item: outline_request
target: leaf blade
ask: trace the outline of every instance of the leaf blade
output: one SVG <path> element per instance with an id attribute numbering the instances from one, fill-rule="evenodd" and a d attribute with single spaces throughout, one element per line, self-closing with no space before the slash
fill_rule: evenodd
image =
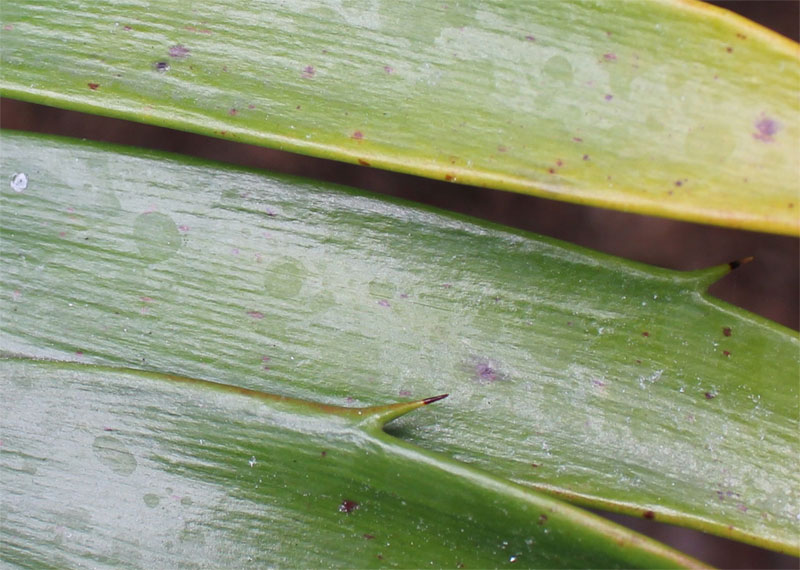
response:
<path id="1" fill-rule="evenodd" d="M 421 417 L 403 432 L 405 438 L 520 483 L 591 500 L 597 506 L 631 510 L 792 553 L 800 484 L 790 459 L 797 450 L 796 333 L 705 296 L 702 291 L 724 268 L 684 274 L 628 262 L 516 231 L 325 185 L 145 152 L 8 133 L 2 136 L 4 173 L 27 172 L 30 185 L 22 192 L 2 187 L 2 272 L 1 322 L 5 349 L 28 355 L 169 371 L 331 404 L 378 404 L 392 399 L 450 392 L 434 422 Z"/>
<path id="2" fill-rule="evenodd" d="M 447 565 L 578 567 L 601 561 L 610 567 L 653 566 L 701 566 L 696 561 L 585 512 L 397 442 L 392 438 L 371 436 L 356 424 L 358 410 L 326 407 L 187 378 L 72 363 L 5 359 L 0 361 L 3 392 L 10 397 L 2 418 L 4 491 L 4 550 L 15 551 L 9 562 L 80 566 L 176 567 L 194 565 L 230 566 L 245 560 L 261 565 L 348 567 Z M 580 552 L 564 547 L 577 539 L 585 544 Z"/>
<path id="3" fill-rule="evenodd" d="M 244 3 L 222 15 L 212 4 L 192 4 L 200 26 L 177 7 L 140 8 L 97 4 L 91 12 L 66 3 L 8 4 L 4 15 L 12 29 L 4 31 L 2 92 L 8 96 L 382 168 L 593 205 L 731 227 L 800 235 L 794 166 L 800 139 L 794 94 L 800 75 L 797 45 L 724 11 L 693 2 L 627 2 L 623 3 L 553 2 L 487 6 L 478 2 L 451 7 L 396 4 L 351 9 L 301 4 L 248 13 Z M 62 22 L 64 32 L 54 31 L 47 22 Z M 25 61 L 29 53 L 39 54 L 35 61 Z"/>

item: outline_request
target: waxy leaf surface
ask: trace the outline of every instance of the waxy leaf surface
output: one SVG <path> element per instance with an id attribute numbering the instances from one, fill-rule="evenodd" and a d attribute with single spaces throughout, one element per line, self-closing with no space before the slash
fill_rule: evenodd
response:
<path id="1" fill-rule="evenodd" d="M 140 151 L 5 132 L 2 138 L 2 173 L 8 182 L 0 190 L 1 219 L 0 326 L 5 350 L 15 354 L 172 373 L 336 405 L 371 405 L 450 392 L 433 414 L 423 414 L 392 429 L 403 438 L 521 484 L 568 496 L 572 500 L 690 526 L 797 554 L 800 476 L 794 466 L 798 451 L 797 333 L 705 296 L 704 289 L 729 267 L 682 273 L 631 263 L 518 231 L 327 185 Z"/>
<path id="2" fill-rule="evenodd" d="M 130 567 L 143 568 L 244 567 L 509 567 L 671 567 L 700 564 L 646 538 L 582 510 L 397 441 L 379 431 L 385 418 L 417 408 L 421 402 L 394 409 L 353 409 L 325 407 L 186 378 L 79 364 L 0 359 L 0 385 L 6 398 L 0 424 L 3 441 L 0 468 L 4 485 L 0 550 L 4 562 L 25 567 Z"/>
<path id="3" fill-rule="evenodd" d="M 1 93 L 11 97 L 436 178 L 648 214 L 793 235 L 800 234 L 797 157 L 800 150 L 800 115 L 797 111 L 800 60 L 796 44 L 728 12 L 691 1 L 618 0 L 409 2 L 271 1 L 254 4 L 243 0 L 143 3 L 8 0 L 0 17 Z"/>

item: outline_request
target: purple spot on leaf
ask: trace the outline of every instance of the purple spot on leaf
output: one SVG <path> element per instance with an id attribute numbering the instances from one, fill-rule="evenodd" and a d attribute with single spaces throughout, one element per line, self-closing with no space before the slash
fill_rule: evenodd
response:
<path id="1" fill-rule="evenodd" d="M 305 67 L 302 73 L 302 77 L 308 79 L 313 78 L 316 72 L 315 68 L 314 67 L 309 65 Z"/>
<path id="2" fill-rule="evenodd" d="M 611 94 L 606 94 L 604 98 L 605 98 L 606 101 L 611 101 L 613 99 L 613 95 Z"/>
<path id="3" fill-rule="evenodd" d="M 479 360 L 474 366 L 475 377 L 481 384 L 493 383 L 502 378 L 501 375 L 496 366 L 493 362 L 486 360 Z"/>
<path id="4" fill-rule="evenodd" d="M 181 44 L 176 44 L 178 45 L 171 46 L 168 51 L 168 56 L 175 58 L 185 58 L 190 52 L 190 50 Z"/>
<path id="5" fill-rule="evenodd" d="M 753 133 L 753 137 L 764 142 L 773 142 L 775 136 L 780 129 L 780 125 L 773 119 L 762 115 L 762 117 L 755 123 L 756 133 Z"/>
<path id="6" fill-rule="evenodd" d="M 607 53 L 603 55 L 603 59 L 606 61 L 615 61 L 618 59 L 617 58 L 616 54 L 612 53 Z"/>
<path id="7" fill-rule="evenodd" d="M 390 307 L 390 304 L 388 300 L 382 299 L 377 302 L 378 304 L 379 305 L 383 307 Z"/>
<path id="8" fill-rule="evenodd" d="M 264 314 L 258 311 L 247 311 L 247 315 L 255 319 L 260 319 L 264 318 Z"/>

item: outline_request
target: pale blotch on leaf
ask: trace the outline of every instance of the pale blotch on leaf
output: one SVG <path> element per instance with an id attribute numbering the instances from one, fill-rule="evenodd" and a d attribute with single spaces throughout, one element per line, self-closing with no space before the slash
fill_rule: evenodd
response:
<path id="1" fill-rule="evenodd" d="M 573 81 L 573 71 L 572 66 L 566 58 L 560 55 L 556 55 L 549 58 L 542 69 L 543 74 L 548 78 L 554 81 L 557 81 L 565 85 L 570 85 Z"/>
<path id="2" fill-rule="evenodd" d="M 172 219 L 167 215 L 155 212 L 149 212 L 140 215 L 134 220 L 133 235 L 139 252 L 143 258 L 150 262 L 158 262 L 168 259 L 177 252 L 181 245 L 182 241 L 178 228 Z"/>
<path id="3" fill-rule="evenodd" d="M 121 441 L 111 436 L 97 436 L 94 441 L 92 448 L 95 455 L 99 462 L 110 469 L 114 472 L 121 475 L 129 475 L 133 473 L 137 466 L 137 461 L 133 455 Z"/>
<path id="4" fill-rule="evenodd" d="M 143 495 L 143 500 L 146 506 L 150 508 L 154 508 L 159 505 L 160 501 L 159 497 L 156 494 L 150 493 Z"/>
<path id="5" fill-rule="evenodd" d="M 712 163 L 722 163 L 730 157 L 736 146 L 733 131 L 726 125 L 710 123 L 712 124 L 700 125 L 692 129 L 687 133 L 684 144 L 684 152 L 691 161 L 703 160 Z"/>
<path id="6" fill-rule="evenodd" d="M 267 268 L 264 287 L 270 296 L 280 299 L 291 299 L 297 296 L 302 288 L 308 272 L 304 266 L 300 262 L 290 258 L 285 258 L 272 264 Z"/>

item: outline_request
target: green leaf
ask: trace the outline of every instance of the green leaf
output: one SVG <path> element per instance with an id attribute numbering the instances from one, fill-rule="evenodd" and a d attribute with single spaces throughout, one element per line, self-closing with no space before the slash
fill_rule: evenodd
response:
<path id="1" fill-rule="evenodd" d="M 190 2 L 133 3 L 11 0 L 3 4 L 1 93 L 12 97 L 415 174 L 635 212 L 793 235 L 799 235 L 796 159 L 800 150 L 800 119 L 795 100 L 800 71 L 797 45 L 726 11 L 692 2 L 638 0 L 507 2 L 367 2 L 354 5 L 338 2 L 268 2 L 255 9 L 250 2 Z"/>
<path id="2" fill-rule="evenodd" d="M 4 503 L 2 524 L 4 560 L 23 566 L 129 566 L 150 568 L 263 566 L 298 567 L 586 567 L 669 567 L 701 565 L 692 559 L 587 512 L 398 441 L 380 431 L 384 422 L 424 404 L 420 402 L 362 410 L 323 406 L 186 378 L 77 364 L 0 359 L 1 383 L 6 402 L 2 416 Z"/>
<path id="3" fill-rule="evenodd" d="M 682 274 L 625 261 L 521 232 L 318 183 L 264 174 L 150 152 L 5 132 L 2 138 L 2 172 L 15 178 L 0 189 L 1 217 L 0 324 L 5 350 L 34 357 L 129 367 L 200 378 L 335 405 L 371 405 L 450 392 L 435 414 L 422 414 L 393 428 L 403 438 L 508 479 L 588 504 L 681 524 L 795 554 L 800 478 L 794 464 L 798 453 L 798 334 L 706 296 L 703 290 L 729 267 Z"/>

